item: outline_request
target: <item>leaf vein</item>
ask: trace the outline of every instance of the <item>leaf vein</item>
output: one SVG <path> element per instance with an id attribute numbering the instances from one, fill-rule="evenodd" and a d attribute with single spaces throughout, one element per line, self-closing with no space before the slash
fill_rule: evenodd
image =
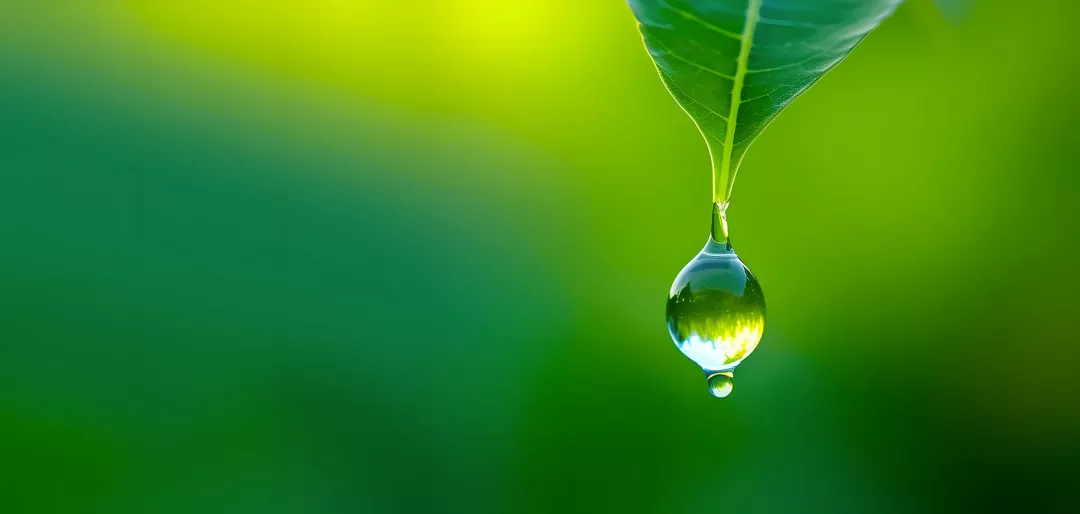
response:
<path id="1" fill-rule="evenodd" d="M 748 69 L 746 73 L 750 74 L 761 73 L 775 71 L 803 65 L 825 56 L 829 53 L 827 52 L 818 52 L 818 53 L 799 61 L 769 68 L 753 69 Z"/>
<path id="2" fill-rule="evenodd" d="M 709 30 L 713 31 L 719 34 L 738 40 L 742 41 L 742 36 L 734 32 L 723 29 L 700 18 L 687 11 L 675 7 L 663 0 L 657 0 L 658 4 L 680 15 L 685 19 L 695 22 Z"/>
<path id="3" fill-rule="evenodd" d="M 786 27 L 814 29 L 815 30 L 820 28 L 812 23 L 793 20 L 787 20 L 764 17 L 759 17 L 758 22 L 763 24 Z"/>
<path id="4" fill-rule="evenodd" d="M 669 77 L 668 79 L 671 85 L 677 89 L 681 94 L 692 102 L 702 107 L 711 114 L 727 122 L 728 118 L 717 113 L 708 106 L 692 97 L 675 82 L 673 78 Z M 715 139 L 716 136 L 710 133 Z M 717 138 L 718 142 L 721 139 Z"/>
<path id="5" fill-rule="evenodd" d="M 735 176 L 728 178 L 731 173 L 731 164 L 734 147 L 734 140 L 743 83 L 747 72 L 750 51 L 753 43 L 753 36 L 759 17 L 762 0 L 749 0 L 740 48 L 736 63 L 736 70 L 732 94 L 724 145 L 724 150 L 721 165 L 721 171 L 718 182 L 714 182 L 714 196 L 716 201 L 725 201 L 729 199 Z M 728 185 L 726 194 L 720 194 L 716 187 L 722 187 Z"/>
<path id="6" fill-rule="evenodd" d="M 658 38 L 654 36 L 653 40 L 663 49 L 666 54 L 671 56 L 680 61 L 699 69 L 728 80 L 735 80 L 735 77 L 723 73 L 693 61 L 674 52 Z"/>
<path id="7" fill-rule="evenodd" d="M 747 99 L 741 101 L 742 104 L 746 104 L 763 98 L 770 97 L 774 93 L 783 89 L 790 86 L 786 84 L 782 84 L 779 86 L 774 88 L 768 92 L 764 94 L 760 95 Z"/>

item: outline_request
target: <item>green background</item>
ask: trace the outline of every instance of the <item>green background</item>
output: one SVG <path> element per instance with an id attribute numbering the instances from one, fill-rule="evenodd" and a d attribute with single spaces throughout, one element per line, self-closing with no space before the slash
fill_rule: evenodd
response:
<path id="1" fill-rule="evenodd" d="M 771 125 L 746 156 L 729 210 L 733 242 L 764 288 L 769 308 L 765 339 L 737 373 L 734 395 L 723 401 L 709 397 L 701 373 L 672 346 L 663 320 L 670 281 L 705 241 L 711 211 L 706 144 L 660 83 L 623 2 L 471 0 L 432 2 L 317 0 L 0 0 L 0 511 L 13 513 L 662 512 L 1070 512 L 1080 478 L 1080 311 L 1077 47 L 1075 2 L 977 2 L 965 18 L 951 24 L 926 0 L 912 0 Z"/>

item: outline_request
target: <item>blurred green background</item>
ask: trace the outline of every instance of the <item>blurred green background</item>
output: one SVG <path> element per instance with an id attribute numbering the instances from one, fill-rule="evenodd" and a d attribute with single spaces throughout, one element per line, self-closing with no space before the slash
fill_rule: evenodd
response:
<path id="1" fill-rule="evenodd" d="M 0 0 L 0 511 L 13 513 L 664 512 L 1071 512 L 1080 476 L 1080 310 L 1077 56 L 1080 7 L 1065 0 L 1032 3 L 981 1 L 957 24 L 946 21 L 928 0 L 912 0 L 770 126 L 744 160 L 730 213 L 733 242 L 765 289 L 770 314 L 762 345 L 738 371 L 734 395 L 723 402 L 708 396 L 701 372 L 672 346 L 663 320 L 670 281 L 706 240 L 710 207 L 708 155 L 698 132 L 662 87 L 623 2 L 472 0 L 417 2 L 326 0 Z"/>

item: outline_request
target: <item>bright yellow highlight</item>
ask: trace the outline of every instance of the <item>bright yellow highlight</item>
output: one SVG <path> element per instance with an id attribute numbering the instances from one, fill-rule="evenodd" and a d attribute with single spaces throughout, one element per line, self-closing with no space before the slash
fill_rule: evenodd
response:
<path id="1" fill-rule="evenodd" d="M 411 105 L 431 98 L 433 106 L 447 104 L 444 96 L 456 89 L 469 91 L 493 85 L 516 90 L 547 76 L 564 79 L 574 71 L 576 57 L 588 54 L 595 45 L 588 28 L 591 7 L 584 9 L 571 0 L 545 2 L 474 0 L 455 2 L 435 2 L 422 6 L 385 1 L 327 0 L 126 0 L 123 5 L 129 16 L 152 36 L 250 65 L 253 71 L 271 71 L 382 96 L 406 99 Z"/>

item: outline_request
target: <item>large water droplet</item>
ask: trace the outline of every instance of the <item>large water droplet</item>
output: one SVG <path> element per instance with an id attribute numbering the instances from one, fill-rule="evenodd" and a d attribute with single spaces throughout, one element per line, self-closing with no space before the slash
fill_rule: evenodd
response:
<path id="1" fill-rule="evenodd" d="M 756 347 L 764 331 L 765 303 L 760 284 L 727 243 L 718 242 L 710 238 L 704 249 L 682 269 L 674 281 L 667 304 L 667 318 L 669 332 L 680 351 L 703 369 L 709 378 L 709 389 L 714 396 L 723 397 L 731 392 L 731 373 Z"/>

